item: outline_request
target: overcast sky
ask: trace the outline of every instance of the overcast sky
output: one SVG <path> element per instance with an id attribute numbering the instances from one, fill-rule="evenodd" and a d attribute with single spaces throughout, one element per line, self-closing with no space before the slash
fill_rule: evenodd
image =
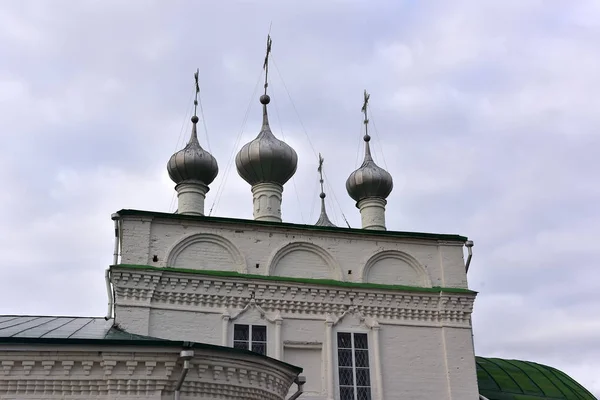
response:
<path id="1" fill-rule="evenodd" d="M 112 259 L 113 229 L 109 214 L 123 208 L 174 212 L 174 192 L 165 164 L 189 135 L 194 69 L 200 68 L 201 97 L 206 126 L 201 125 L 200 141 L 217 159 L 221 170 L 207 198 L 207 212 L 214 203 L 213 215 L 252 218 L 251 189 L 231 167 L 232 155 L 260 130 L 260 106 L 255 88 L 261 72 L 266 34 L 272 21 L 273 51 L 270 112 L 273 132 L 293 146 L 299 155 L 298 173 L 284 188 L 283 218 L 287 222 L 313 223 L 318 219 L 317 151 L 325 157 L 330 217 L 343 226 L 342 212 L 354 228 L 360 225 L 359 213 L 344 189 L 347 176 L 360 163 L 362 90 L 370 91 L 375 159 L 394 176 L 395 188 L 388 200 L 387 229 L 462 234 L 476 241 L 469 285 L 479 293 L 473 314 L 476 354 L 537 361 L 561 369 L 600 395 L 599 227 L 600 116 L 597 98 L 600 91 L 600 4 L 597 0 L 565 1 L 517 0 L 410 1 L 336 0 L 214 2 L 184 1 L 3 1 L 0 10 L 0 190 L 1 314 L 105 315 L 106 299 L 103 274 Z"/>

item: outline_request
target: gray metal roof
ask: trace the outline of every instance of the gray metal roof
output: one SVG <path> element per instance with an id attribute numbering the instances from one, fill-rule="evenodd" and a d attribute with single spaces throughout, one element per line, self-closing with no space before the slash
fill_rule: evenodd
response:
<path id="1" fill-rule="evenodd" d="M 34 316 L 13 315 L 0 315 L 0 344 L 46 344 L 63 345 L 82 344 L 120 346 L 152 346 L 200 349 L 240 355 L 244 354 L 259 358 L 268 359 L 272 362 L 293 370 L 297 373 L 302 372 L 302 368 L 246 350 L 203 343 L 170 340 L 128 333 L 115 324 L 114 319 L 105 320 L 101 317 Z"/>
<path id="2" fill-rule="evenodd" d="M 128 339 L 137 340 L 147 338 L 143 336 L 130 334 L 121 330 L 115 326 L 113 319 L 106 320 L 101 317 L 77 317 L 55 316 L 28 316 L 6 315 L 0 317 L 0 338 L 27 338 L 68 339 Z"/>

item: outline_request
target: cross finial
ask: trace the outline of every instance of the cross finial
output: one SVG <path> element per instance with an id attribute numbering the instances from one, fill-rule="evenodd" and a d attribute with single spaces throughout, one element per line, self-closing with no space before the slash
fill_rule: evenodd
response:
<path id="1" fill-rule="evenodd" d="M 323 177 L 323 165 L 324 159 L 321 154 L 320 152 L 319 154 L 319 163 L 318 170 L 320 177 L 320 181 L 321 193 L 324 193 L 323 182 L 324 182 Z"/>
<path id="2" fill-rule="evenodd" d="M 195 91 L 194 110 L 194 116 L 197 117 L 197 116 L 198 96 L 200 91 L 199 84 L 199 69 L 196 69 L 198 70 L 194 73 L 195 85 Z"/>
<path id="3" fill-rule="evenodd" d="M 364 114 L 364 123 L 367 124 L 368 124 L 368 117 L 367 110 L 368 102 L 370 97 L 370 93 L 369 95 L 365 89 L 364 92 L 364 100 L 363 105 L 361 110 Z"/>
<path id="4" fill-rule="evenodd" d="M 264 92 L 265 96 L 267 94 L 268 80 L 268 68 L 270 52 L 271 52 L 272 40 L 269 33 L 267 37 L 267 42 L 266 53 L 264 61 L 263 68 L 265 71 L 265 75 Z"/>

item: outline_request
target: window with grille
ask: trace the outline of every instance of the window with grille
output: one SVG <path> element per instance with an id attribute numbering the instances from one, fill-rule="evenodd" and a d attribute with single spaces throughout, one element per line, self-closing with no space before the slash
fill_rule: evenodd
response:
<path id="1" fill-rule="evenodd" d="M 235 324 L 234 327 L 233 348 L 248 350 L 261 354 L 266 355 L 267 341 L 267 333 L 266 326 L 254 325 L 245 325 Z"/>
<path id="2" fill-rule="evenodd" d="M 338 361 L 339 389 L 340 396 L 340 400 L 371 400 L 371 390 L 368 347 L 368 337 L 366 333 L 341 333 L 337 333 Z"/>

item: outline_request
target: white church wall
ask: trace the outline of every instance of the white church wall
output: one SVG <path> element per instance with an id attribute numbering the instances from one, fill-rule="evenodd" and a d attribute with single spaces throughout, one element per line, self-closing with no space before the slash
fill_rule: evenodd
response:
<path id="1" fill-rule="evenodd" d="M 434 286 L 467 288 L 462 242 L 447 242 L 430 239 L 417 239 L 295 228 L 271 226 L 258 226 L 243 222 L 223 223 L 215 220 L 173 219 L 125 216 L 122 220 L 122 240 L 121 263 L 194 269 L 221 270 L 262 275 L 272 275 L 305 278 L 321 278 L 355 282 L 366 282 L 429 287 Z"/>
<path id="2" fill-rule="evenodd" d="M 448 391 L 447 372 L 445 364 L 445 353 L 439 328 L 415 327 L 390 327 L 386 326 L 381 329 L 381 345 L 385 350 L 383 354 L 383 384 L 386 393 L 393 393 L 396 399 L 450 399 Z M 458 398 L 462 399 L 477 399 L 477 390 L 468 396 Z M 475 375 L 471 375 L 468 379 L 475 380 Z"/>
<path id="3" fill-rule="evenodd" d="M 123 316 L 131 318 L 139 307 L 131 307 L 144 292 L 152 291 L 148 331 L 135 331 L 141 324 L 131 324 L 127 331 L 170 339 L 195 341 L 232 346 L 234 324 L 265 325 L 267 333 L 267 356 L 303 367 L 308 378 L 306 398 L 316 400 L 332 400 L 339 390 L 337 333 L 367 333 L 369 351 L 370 383 L 374 399 L 382 400 L 398 393 L 414 399 L 450 399 L 449 393 L 456 393 L 452 398 L 469 398 L 477 393 L 474 357 L 470 335 L 470 315 L 474 298 L 474 293 L 409 292 L 358 287 L 350 288 L 249 278 L 183 273 L 168 269 L 146 270 L 116 266 L 111 273 L 118 295 L 115 319 L 121 325 Z"/>
<path id="4" fill-rule="evenodd" d="M 190 311 L 155 309 L 151 309 L 150 316 L 149 329 L 147 335 L 160 338 L 172 340 L 181 340 L 211 344 L 217 345 L 221 345 L 221 319 L 218 314 L 201 313 Z"/>
<path id="5" fill-rule="evenodd" d="M 471 395 L 478 392 L 477 382 L 469 377 L 476 375 L 476 367 L 472 336 L 472 331 L 469 329 L 462 329 L 449 327 L 445 327 L 441 329 L 445 347 L 448 373 L 448 383 L 452 399 L 475 398 Z"/>

